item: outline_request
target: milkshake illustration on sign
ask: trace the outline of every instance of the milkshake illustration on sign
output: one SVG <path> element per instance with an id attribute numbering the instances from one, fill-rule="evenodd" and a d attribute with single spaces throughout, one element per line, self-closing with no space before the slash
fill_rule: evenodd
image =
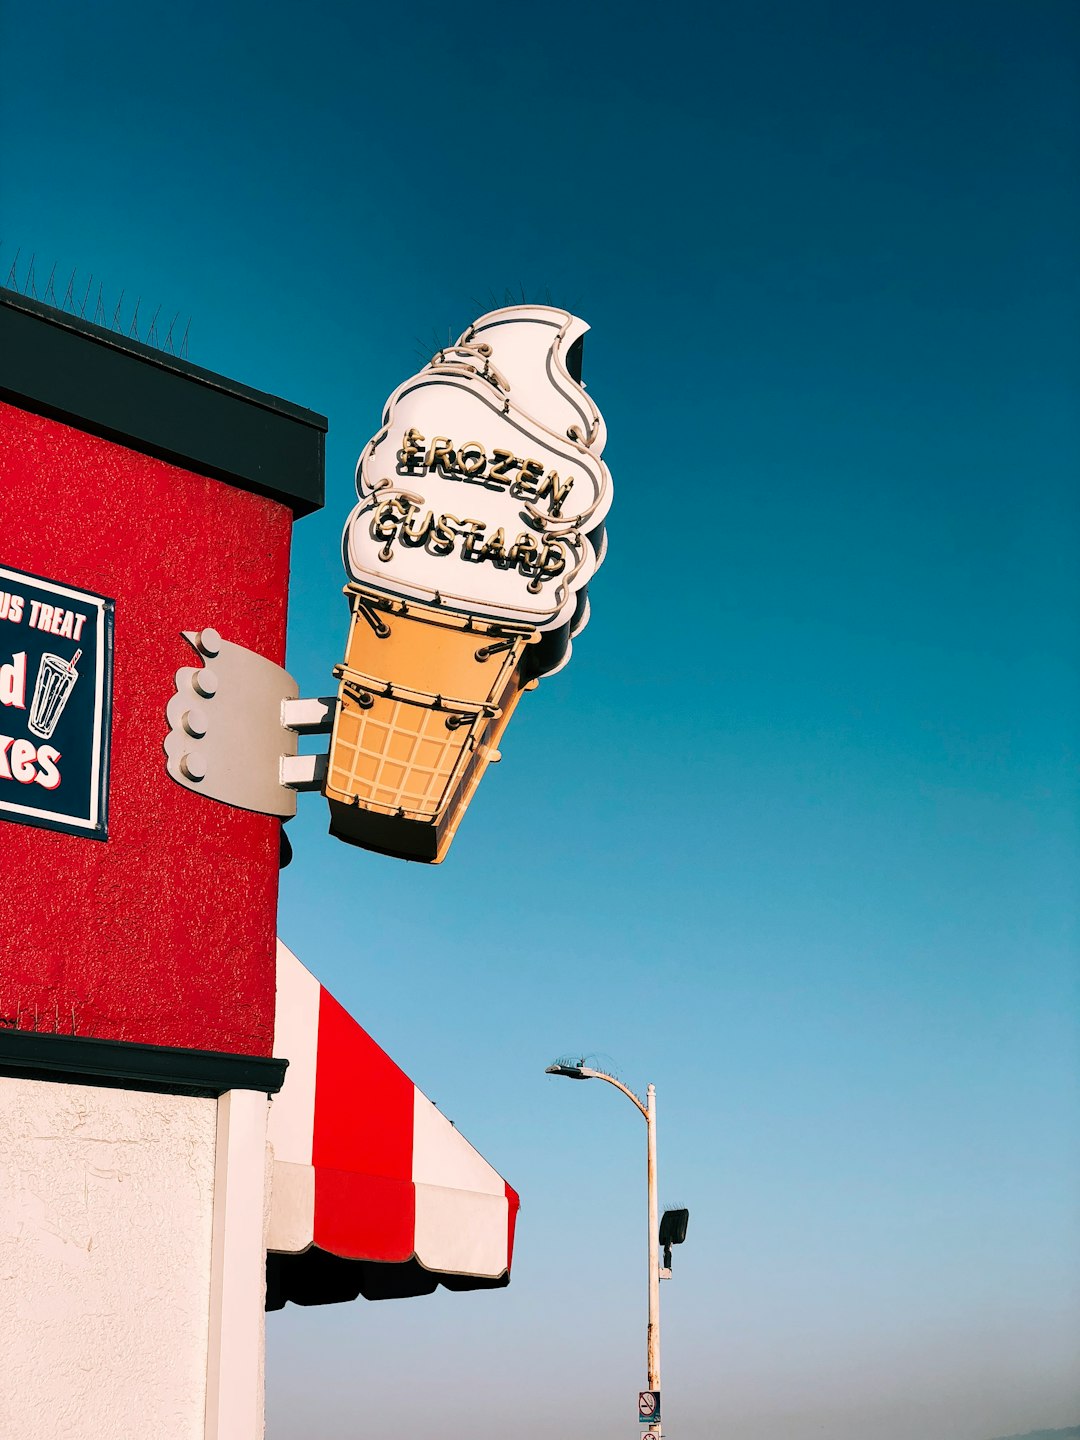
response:
<path id="1" fill-rule="evenodd" d="M 429 863 L 441 862 L 487 765 L 499 759 L 499 743 L 521 695 L 564 666 L 589 617 L 588 584 L 604 558 L 612 479 L 601 457 L 606 437 L 604 421 L 580 379 L 584 321 L 556 307 L 520 305 L 485 314 L 389 396 L 378 431 L 365 446 L 356 471 L 358 502 L 345 524 L 343 548 L 351 622 L 344 660 L 336 669 L 339 691 L 325 790 L 335 836 L 370 849 Z"/>
<path id="2" fill-rule="evenodd" d="M 51 653 L 43 654 L 40 661 L 27 725 L 30 732 L 42 739 L 50 739 L 63 712 L 78 678 L 76 663 L 83 652 L 79 649 L 70 661 Z"/>

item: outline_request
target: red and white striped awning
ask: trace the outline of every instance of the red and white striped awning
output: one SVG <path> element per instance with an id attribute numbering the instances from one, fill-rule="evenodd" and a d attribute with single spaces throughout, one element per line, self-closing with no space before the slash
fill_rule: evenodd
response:
<path id="1" fill-rule="evenodd" d="M 279 940 L 274 1055 L 289 1060 L 284 1086 L 272 1102 L 269 1129 L 274 1158 L 269 1236 L 267 1308 L 280 1308 L 288 1299 L 303 1304 L 430 1293 L 439 1283 L 453 1290 L 494 1287 L 508 1284 L 519 1197 L 288 949 Z"/>

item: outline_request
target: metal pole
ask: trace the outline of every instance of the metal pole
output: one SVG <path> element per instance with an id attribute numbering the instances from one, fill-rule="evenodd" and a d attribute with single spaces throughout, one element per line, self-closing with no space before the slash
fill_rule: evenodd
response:
<path id="1" fill-rule="evenodd" d="M 547 1068 L 547 1073 L 567 1076 L 576 1079 L 600 1079 L 614 1086 L 629 1097 L 646 1120 L 647 1132 L 648 1226 L 648 1305 L 647 1360 L 648 1390 L 660 1391 L 659 1238 L 656 1141 L 656 1097 L 654 1084 L 648 1084 L 646 1104 L 642 1102 L 636 1094 L 614 1076 L 579 1063 L 557 1062 Z M 660 1440 L 662 1429 L 661 1419 L 650 1422 L 641 1440 Z"/>
<path id="2" fill-rule="evenodd" d="M 647 1087 L 648 1179 L 649 1268 L 647 1354 L 648 1388 L 657 1392 L 661 1389 L 660 1370 L 659 1257 L 656 1139 L 656 1101 L 654 1084 Z M 655 1435 L 661 1435 L 661 1423 L 657 1422 L 650 1430 Z"/>

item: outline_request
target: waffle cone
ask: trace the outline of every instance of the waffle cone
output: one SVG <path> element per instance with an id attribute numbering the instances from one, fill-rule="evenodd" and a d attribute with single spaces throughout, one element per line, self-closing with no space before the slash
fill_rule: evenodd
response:
<path id="1" fill-rule="evenodd" d="M 417 603 L 397 601 L 353 583 L 346 588 L 352 611 L 345 661 L 334 671 L 339 679 L 338 702 L 330 748 L 325 792 L 330 806 L 332 832 L 343 840 L 390 854 L 433 863 L 441 862 L 487 765 L 498 758 L 498 743 L 523 690 L 536 683 L 524 680 L 521 661 L 526 646 L 539 637 L 532 628 L 457 615 Z"/>

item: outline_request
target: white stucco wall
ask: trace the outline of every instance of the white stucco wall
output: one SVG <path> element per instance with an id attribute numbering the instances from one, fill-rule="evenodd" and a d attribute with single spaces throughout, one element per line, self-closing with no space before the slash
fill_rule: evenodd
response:
<path id="1" fill-rule="evenodd" d="M 217 1101 L 0 1077 L 0 1436 L 12 1440 L 202 1440 L 206 1397 Z"/>

